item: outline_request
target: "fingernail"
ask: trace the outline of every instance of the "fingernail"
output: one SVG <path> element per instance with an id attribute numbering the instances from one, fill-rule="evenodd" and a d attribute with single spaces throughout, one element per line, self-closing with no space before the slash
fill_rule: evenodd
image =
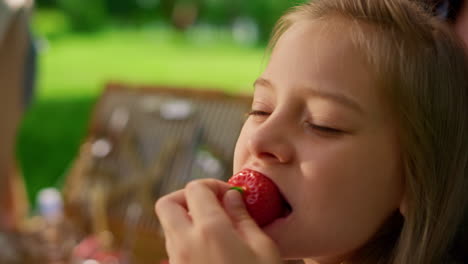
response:
<path id="1" fill-rule="evenodd" d="M 233 189 L 226 191 L 225 198 L 226 206 L 228 206 L 232 208 L 235 208 L 244 207 L 244 203 L 241 195 L 240 192 L 234 189 Z"/>

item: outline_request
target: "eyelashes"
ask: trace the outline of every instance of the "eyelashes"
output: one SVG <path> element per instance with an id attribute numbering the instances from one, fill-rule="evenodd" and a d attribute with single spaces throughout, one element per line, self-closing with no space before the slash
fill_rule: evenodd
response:
<path id="1" fill-rule="evenodd" d="M 317 125 L 307 122 L 307 125 L 311 128 L 315 130 L 319 131 L 323 133 L 331 134 L 335 134 L 337 135 L 343 133 L 344 133 L 344 131 L 334 128 L 330 127 Z"/>
<path id="2" fill-rule="evenodd" d="M 245 115 L 250 116 L 267 116 L 271 114 L 269 113 L 264 111 L 256 110 L 252 110 L 250 111 Z"/>
<path id="3" fill-rule="evenodd" d="M 328 135 L 337 135 L 345 133 L 344 131 L 339 129 L 327 126 L 315 124 L 308 121 L 304 123 L 305 126 L 310 129 L 317 132 Z M 271 113 L 265 111 L 257 110 L 252 110 L 247 113 L 247 116 L 253 116 L 260 117 L 264 119 L 266 119 Z"/>

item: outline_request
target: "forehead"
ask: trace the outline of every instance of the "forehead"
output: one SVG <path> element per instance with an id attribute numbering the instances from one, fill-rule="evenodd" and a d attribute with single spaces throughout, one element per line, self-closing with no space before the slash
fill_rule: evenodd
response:
<path id="1" fill-rule="evenodd" d="M 262 76 L 271 80 L 286 93 L 293 94 L 303 98 L 307 93 L 301 93 L 300 87 L 308 87 L 330 93 L 340 94 L 355 100 L 365 111 L 373 115 L 387 114 L 388 106 L 383 97 L 373 71 L 366 62 L 363 50 L 357 48 L 353 41 L 354 35 L 362 32 L 360 26 L 352 27 L 349 19 L 335 17 L 330 19 L 312 20 L 301 21 L 294 24 L 279 38 L 272 52 L 269 64 Z"/>
<path id="2" fill-rule="evenodd" d="M 272 71 L 285 73 L 284 75 L 294 77 L 290 81 L 294 82 L 311 83 L 319 82 L 324 83 L 358 83 L 362 84 L 371 82 L 371 77 L 361 54 L 352 43 L 349 30 L 341 25 L 341 23 L 329 20 L 312 20 L 297 22 L 280 37 L 273 50 L 268 67 L 265 73 L 267 74 Z"/>
<path id="3" fill-rule="evenodd" d="M 271 61 L 273 62 L 277 59 L 285 59 L 281 56 L 286 56 L 304 70 L 317 71 L 317 67 L 332 66 L 335 71 L 337 67 L 346 71 L 349 66 L 359 66 L 359 68 L 367 68 L 362 51 L 357 48 L 353 40 L 356 39 L 353 35 L 362 33 L 361 28 L 358 24 L 339 16 L 334 16 L 330 18 L 303 20 L 295 23 L 279 38 L 273 50 Z M 349 24 L 355 24 L 354 26 Z"/>

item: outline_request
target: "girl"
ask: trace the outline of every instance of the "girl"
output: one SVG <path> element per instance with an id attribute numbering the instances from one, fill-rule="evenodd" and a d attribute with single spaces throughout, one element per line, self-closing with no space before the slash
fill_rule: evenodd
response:
<path id="1" fill-rule="evenodd" d="M 405 0 L 316 0 L 292 10 L 279 21 L 271 43 L 272 53 L 266 69 L 256 81 L 252 109 L 237 142 L 234 159 L 234 172 L 246 168 L 261 172 L 275 182 L 292 209 L 291 213 L 262 228 L 258 227 L 246 212 L 239 194 L 225 183 L 214 180 L 200 180 L 189 183 L 186 188 L 163 197 L 156 204 L 156 211 L 166 235 L 166 244 L 171 264 L 204 263 L 281 263 L 281 259 L 303 259 L 305 263 L 354 263 L 417 264 L 466 263 L 466 227 L 463 223 L 467 200 L 468 138 L 468 61 L 461 42 L 444 24 L 412 2 Z"/>

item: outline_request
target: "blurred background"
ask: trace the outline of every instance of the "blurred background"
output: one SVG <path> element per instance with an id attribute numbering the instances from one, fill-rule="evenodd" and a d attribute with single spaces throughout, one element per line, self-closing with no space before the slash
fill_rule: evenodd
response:
<path id="1" fill-rule="evenodd" d="M 182 86 L 198 89 L 217 89 L 236 94 L 252 92 L 252 84 L 265 65 L 265 48 L 274 23 L 284 11 L 305 0 L 108 0 L 35 0 L 30 24 L 35 47 L 37 51 L 37 80 L 33 99 L 23 119 L 18 136 L 17 155 L 24 177 L 30 204 L 34 205 L 37 192 L 47 186 L 60 187 L 86 133 L 91 112 L 106 83 L 110 81 L 139 84 Z"/>
<path id="2" fill-rule="evenodd" d="M 154 212 L 154 203 L 162 195 L 181 188 L 192 179 L 209 177 L 227 180 L 232 174 L 232 160 L 234 145 L 251 104 L 252 84 L 261 73 L 268 60 L 267 44 L 275 22 L 287 9 L 306 0 L 0 0 L 0 264 L 48 263 L 53 264 L 142 264 L 167 263 L 163 234 Z"/>

